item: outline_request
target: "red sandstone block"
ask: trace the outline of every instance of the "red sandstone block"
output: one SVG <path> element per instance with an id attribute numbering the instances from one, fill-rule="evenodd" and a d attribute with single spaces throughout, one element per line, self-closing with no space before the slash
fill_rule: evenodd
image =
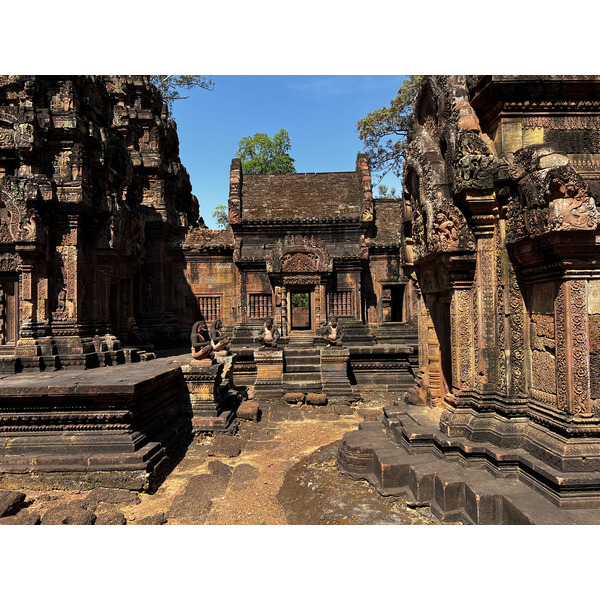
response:
<path id="1" fill-rule="evenodd" d="M 308 393 L 306 396 L 306 403 L 312 405 L 327 405 L 327 394 Z"/>
<path id="2" fill-rule="evenodd" d="M 258 402 L 250 401 L 245 401 L 241 403 L 236 412 L 236 416 L 242 419 L 253 421 L 258 421 L 259 410 L 260 408 Z"/>
<path id="3" fill-rule="evenodd" d="M 297 403 L 300 402 L 300 403 L 304 402 L 305 397 L 304 393 L 299 392 L 297 393 L 288 393 L 284 394 L 283 399 L 287 402 L 291 404 Z"/>

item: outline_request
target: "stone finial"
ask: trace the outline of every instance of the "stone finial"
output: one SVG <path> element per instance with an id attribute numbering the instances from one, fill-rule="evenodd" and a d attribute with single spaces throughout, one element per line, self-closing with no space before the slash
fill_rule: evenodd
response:
<path id="1" fill-rule="evenodd" d="M 242 174 L 241 159 L 235 158 L 231 161 L 230 172 L 229 210 L 229 220 L 230 224 L 237 224 L 241 222 L 241 192 Z"/>
<path id="2" fill-rule="evenodd" d="M 357 153 L 356 170 L 359 176 L 363 203 L 362 218 L 363 221 L 371 221 L 373 218 L 373 198 L 371 176 L 368 158 L 366 154 L 362 153 Z"/>

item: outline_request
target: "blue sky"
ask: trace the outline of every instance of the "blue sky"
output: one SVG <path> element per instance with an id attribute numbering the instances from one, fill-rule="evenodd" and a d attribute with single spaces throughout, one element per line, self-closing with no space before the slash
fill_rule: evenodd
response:
<path id="1" fill-rule="evenodd" d="M 356 131 L 356 122 L 370 112 L 390 103 L 403 81 L 403 76 L 354 75 L 312 76 L 293 75 L 289 76 L 227 75 L 213 77 L 216 88 L 212 91 L 197 89 L 183 93 L 190 98 L 174 102 L 173 112 L 178 128 L 181 161 L 189 172 L 194 194 L 198 197 L 201 215 L 208 227 L 217 228 L 212 213 L 217 205 L 227 204 L 229 188 L 229 166 L 238 149 L 238 143 L 241 138 L 263 132 L 272 136 L 283 128 L 289 132 L 291 144 L 290 156 L 295 159 L 296 172 L 352 171 L 355 167 L 356 154 L 364 149 Z M 400 180 L 388 174 L 382 183 L 400 190 Z"/>

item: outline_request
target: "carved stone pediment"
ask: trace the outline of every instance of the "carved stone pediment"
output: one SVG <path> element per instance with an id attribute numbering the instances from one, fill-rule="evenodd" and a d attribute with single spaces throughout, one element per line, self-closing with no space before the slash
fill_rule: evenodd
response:
<path id="1" fill-rule="evenodd" d="M 267 253 L 266 264 L 268 273 L 320 273 L 331 272 L 333 268 L 333 259 L 323 241 L 312 236 L 290 235 L 277 243 L 274 248 Z"/>
<path id="2" fill-rule="evenodd" d="M 309 252 L 297 252 L 286 254 L 281 261 L 282 271 L 286 272 L 309 273 L 317 271 L 318 263 L 318 257 L 316 254 Z"/>

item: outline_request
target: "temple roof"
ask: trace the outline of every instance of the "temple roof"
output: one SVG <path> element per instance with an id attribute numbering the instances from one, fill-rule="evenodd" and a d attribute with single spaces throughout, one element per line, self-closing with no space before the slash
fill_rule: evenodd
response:
<path id="1" fill-rule="evenodd" d="M 362 195 L 359 176 L 356 171 L 350 172 L 314 173 L 254 174 L 244 174 L 242 186 L 242 219 L 248 221 L 263 219 L 275 221 L 285 219 L 343 217 L 347 219 L 358 219 L 361 215 L 361 205 Z"/>
<path id="2" fill-rule="evenodd" d="M 372 245 L 381 247 L 396 246 L 400 244 L 400 228 L 402 220 L 402 200 L 398 199 L 384 199 L 380 198 L 375 200 L 375 223 L 376 227 Z"/>

